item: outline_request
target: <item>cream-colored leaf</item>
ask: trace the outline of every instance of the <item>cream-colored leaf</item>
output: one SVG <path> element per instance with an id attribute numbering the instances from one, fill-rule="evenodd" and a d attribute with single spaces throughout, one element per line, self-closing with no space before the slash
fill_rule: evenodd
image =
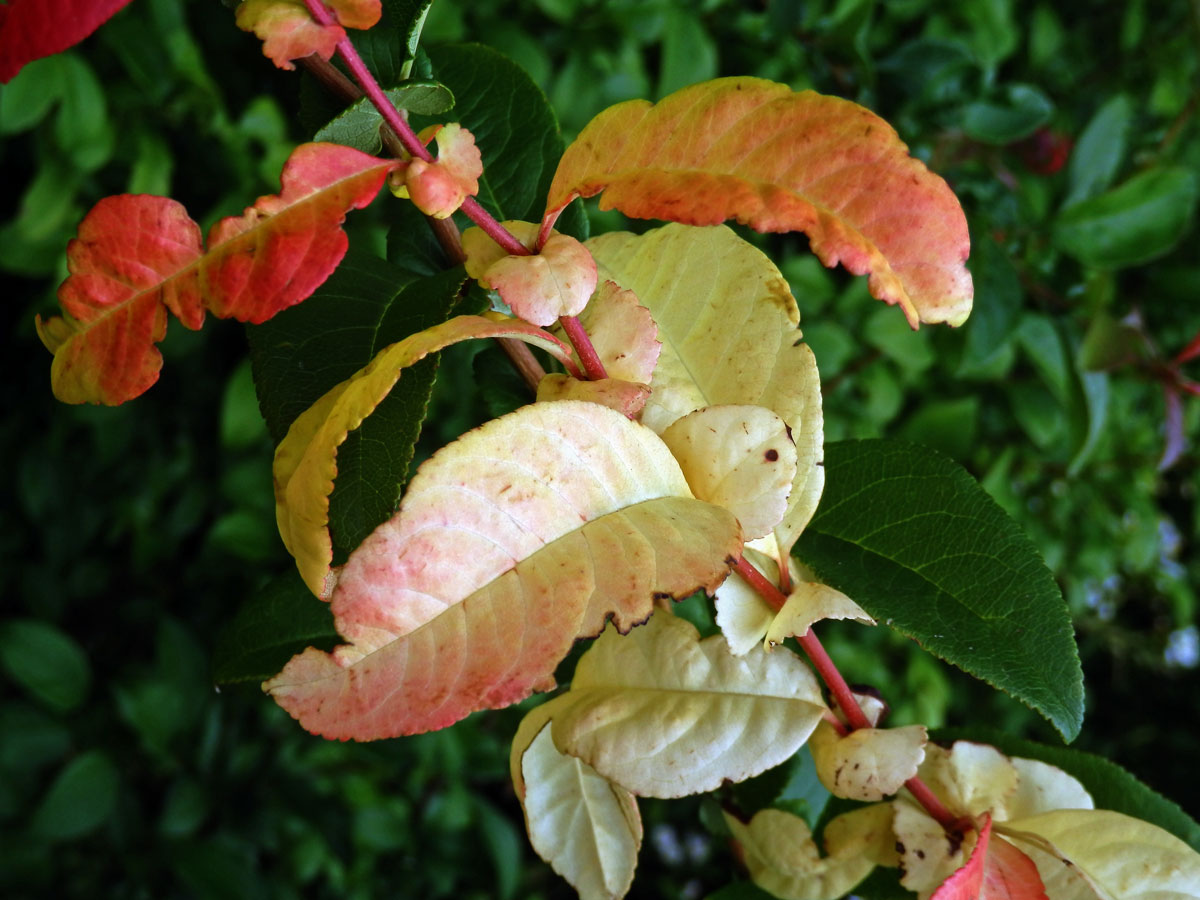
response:
<path id="1" fill-rule="evenodd" d="M 338 576 L 331 603 L 338 632 L 350 642 L 329 654 L 309 648 L 265 686 L 303 726 L 326 737 L 372 739 L 443 728 L 476 709 L 502 707 L 553 684 L 553 671 L 576 639 L 600 633 L 609 617 L 623 631 L 650 616 L 655 598 L 686 596 L 698 589 L 715 590 L 742 545 L 739 526 L 727 511 L 694 499 L 668 450 L 653 432 L 597 404 L 568 401 L 529 405 L 464 435 L 426 461 L 410 484 L 397 515 L 377 528 L 352 555 Z"/>
<path id="2" fill-rule="evenodd" d="M 583 900 L 607 900 L 624 896 L 632 882 L 643 831 L 635 797 L 631 793 L 607 781 L 586 763 L 558 751 L 551 738 L 549 722 L 554 702 L 535 708 L 522 722 L 513 744 L 514 784 L 523 808 L 530 841 L 535 851 L 575 888 Z"/>
<path id="3" fill-rule="evenodd" d="M 510 254 L 480 228 L 476 226 L 465 230 L 461 237 L 462 248 L 466 258 L 464 264 L 468 276 L 477 280 L 483 279 L 484 274 L 491 265 Z M 533 249 L 539 229 L 539 224 L 516 220 L 505 220 L 499 224 L 527 248 Z M 481 286 L 486 288 L 491 286 L 481 281 Z"/>
<path id="4" fill-rule="evenodd" d="M 1034 859 L 1052 900 L 1069 900 L 1094 896 L 1114 900 L 1190 900 L 1200 897 L 1200 855 L 1182 840 L 1150 823 L 1112 811 L 1075 809 L 1051 812 L 998 824 L 997 829 Z M 1078 878 L 1072 870 L 1083 874 L 1086 881 Z M 1029 852 L 1031 847 L 1043 852 Z"/>
<path id="5" fill-rule="evenodd" d="M 586 242 L 600 268 L 600 275 L 634 292 L 653 315 L 662 347 L 642 422 L 660 433 L 675 420 L 706 405 L 745 404 L 765 407 L 784 419 L 797 449 L 797 471 L 786 513 L 776 530 L 784 557 L 813 514 L 823 485 L 823 423 L 819 377 L 813 352 L 801 341 L 798 309 L 785 279 L 768 257 L 724 226 L 702 228 L 673 224 L 643 234 L 609 233 Z"/>
<path id="6" fill-rule="evenodd" d="M 909 799 L 903 798 L 893 802 L 893 827 L 902 875 L 900 884 L 926 898 L 967 861 L 975 845 L 977 834 L 973 831 L 968 833 L 963 840 L 951 839 L 940 824 Z"/>
<path id="7" fill-rule="evenodd" d="M 862 728 L 841 737 L 828 722 L 821 722 L 808 742 L 821 783 L 835 796 L 868 802 L 875 802 L 899 791 L 906 781 L 915 776 L 924 757 L 927 734 L 924 726 L 914 725 L 890 729 Z"/>
<path id="8" fill-rule="evenodd" d="M 801 637 L 807 633 L 812 624 L 823 619 L 850 619 L 869 625 L 876 625 L 875 620 L 842 592 L 823 584 L 811 582 L 799 582 L 794 585 L 783 608 L 774 619 L 765 637 L 768 644 L 777 644 L 791 636 Z"/>
<path id="9" fill-rule="evenodd" d="M 539 382 L 536 399 L 540 402 L 567 400 L 580 400 L 599 404 L 615 410 L 630 418 L 635 418 L 643 407 L 650 393 L 649 385 L 633 383 L 616 378 L 601 379 L 594 381 L 585 381 L 560 373 L 549 373 Z"/>
<path id="10" fill-rule="evenodd" d="M 599 773 L 641 796 L 678 797 L 714 789 L 725 781 L 739 782 L 785 761 L 803 744 L 825 711 L 820 689 L 812 673 L 796 655 L 755 650 L 742 657 L 732 657 L 723 636 L 702 640 L 689 622 L 661 612 L 625 638 L 609 629 L 578 662 L 573 683 L 552 720 L 556 746 L 590 763 Z"/>
<path id="11" fill-rule="evenodd" d="M 759 811 L 748 824 L 725 812 L 725 820 L 732 835 L 741 847 L 743 861 L 754 883 L 780 900 L 837 900 L 845 895 L 870 873 L 876 864 L 875 860 L 891 842 L 891 814 L 886 806 L 875 806 L 844 814 L 831 821 L 825 830 L 826 856 L 822 857 L 804 820 L 788 812 L 770 808 Z"/>
<path id="12" fill-rule="evenodd" d="M 598 282 L 596 263 L 584 245 L 569 235 L 553 234 L 537 254 L 525 256 L 506 256 L 487 267 L 480 281 L 497 291 L 516 316 L 540 326 L 548 326 L 564 316 L 575 316 L 583 309 L 595 290 Z"/>
<path id="13" fill-rule="evenodd" d="M 532 343 L 566 361 L 571 357 L 568 348 L 547 332 L 514 319 L 459 316 L 382 349 L 366 367 L 329 391 L 295 420 L 276 450 L 273 467 L 277 522 L 284 545 L 295 559 L 302 578 L 315 595 L 326 599 L 332 587 L 329 578 L 333 547 L 328 528 L 329 499 L 337 471 L 337 449 L 389 393 L 406 368 L 446 346 L 463 340 L 494 337 L 513 337 Z"/>
<path id="14" fill-rule="evenodd" d="M 1016 790 L 994 809 L 994 817 L 998 822 L 1032 816 L 1060 809 L 1094 809 L 1092 797 L 1078 780 L 1061 769 L 1037 760 L 1015 757 L 1010 760 L 1019 775 Z"/>
<path id="15" fill-rule="evenodd" d="M 1009 758 L 990 745 L 966 741 L 956 741 L 948 751 L 934 744 L 928 745 L 925 759 L 918 774 L 957 815 L 977 816 L 1001 807 L 1017 790 L 1018 772 Z"/>
<path id="16" fill-rule="evenodd" d="M 657 335 L 657 327 L 651 314 L 632 291 L 606 280 L 600 283 L 595 294 L 578 317 L 588 334 L 594 347 L 609 376 L 637 383 L 650 384 L 662 347 Z"/>
<path id="17" fill-rule="evenodd" d="M 730 652 L 740 657 L 762 643 L 776 613 L 748 583 L 738 576 L 732 575 L 716 589 L 715 600 L 716 621 L 728 643 Z M 777 583 L 778 569 L 775 560 L 748 546 L 743 550 L 743 557 L 773 583 Z"/>
<path id="18" fill-rule="evenodd" d="M 796 450 L 783 419 L 764 407 L 744 405 L 724 405 L 703 408 L 680 418 L 661 432 L 661 436 L 679 463 L 695 496 L 728 509 L 737 516 L 747 539 L 756 539 L 769 534 L 782 518 L 796 472 Z"/>

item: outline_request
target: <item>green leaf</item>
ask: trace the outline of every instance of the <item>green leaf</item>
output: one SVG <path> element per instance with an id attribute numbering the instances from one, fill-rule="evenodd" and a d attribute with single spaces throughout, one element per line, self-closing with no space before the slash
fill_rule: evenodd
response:
<path id="1" fill-rule="evenodd" d="M 399 34 L 408 59 L 415 58 L 423 23 L 434 0 L 384 0 L 383 7 L 384 19 L 381 24 L 396 30 Z"/>
<path id="2" fill-rule="evenodd" d="M 845 592 L 879 620 L 921 644 L 926 650 L 1021 700 L 1043 714 L 1069 741 L 1078 734 L 1083 714 L 1082 675 L 1068 611 L 1054 578 L 1025 534 L 960 466 L 933 451 L 898 442 L 850 441 L 826 446 L 826 485 L 821 505 L 796 547 L 796 555 L 825 582 Z"/>
<path id="3" fill-rule="evenodd" d="M 1190 226 L 1197 200 L 1197 179 L 1194 173 L 1183 167 L 1154 167 L 1138 174 L 1108 192 L 1073 205 L 1060 213 L 1053 229 L 1053 240 L 1057 247 L 1085 265 L 1103 269 L 1116 269 L 1142 264 L 1165 254 L 1176 246 Z"/>
<path id="4" fill-rule="evenodd" d="M 264 681 L 279 672 L 290 658 L 311 645 L 328 651 L 340 643 L 328 605 L 314 598 L 296 571 L 292 569 L 267 584 L 255 597 L 244 603 L 222 632 L 214 650 L 213 679 L 219 684 Z"/>
<path id="5" fill-rule="evenodd" d="M 958 372 L 958 377 L 970 377 L 984 371 L 997 355 L 1003 351 L 1017 323 L 1017 317 L 1021 309 L 1023 294 L 1018 275 L 1008 256 L 990 236 L 979 234 L 972 230 L 972 252 L 969 264 L 976 291 L 972 315 L 963 327 L 966 334 L 963 356 Z"/>
<path id="6" fill-rule="evenodd" d="M 314 140 L 337 142 L 377 156 L 383 147 L 378 128 L 383 124 L 382 116 L 367 97 L 357 101 L 315 133 Z M 411 81 L 383 92 L 397 108 L 425 115 L 436 115 L 452 108 L 454 104 L 454 97 L 446 87 L 435 82 Z"/>
<path id="7" fill-rule="evenodd" d="M 679 8 L 669 10 L 663 34 L 662 51 L 657 94 L 661 97 L 694 83 L 717 77 L 717 53 L 716 44 L 695 12 Z"/>
<path id="8" fill-rule="evenodd" d="M 64 70 L 67 66 L 61 53 L 30 62 L 10 81 L 0 89 L 0 134 L 9 135 L 30 129 L 41 121 L 59 98 L 64 88 Z"/>
<path id="9" fill-rule="evenodd" d="M 100 826 L 109 818 L 115 807 L 119 785 L 119 777 L 116 767 L 104 752 L 93 750 L 82 754 L 71 762 L 60 772 L 35 812 L 31 824 L 31 831 L 37 836 L 49 841 L 70 840 L 86 835 Z"/>
<path id="10" fill-rule="evenodd" d="M 1068 172 L 1070 188 L 1063 207 L 1068 207 L 1097 195 L 1110 187 L 1125 156 L 1133 115 L 1133 102 L 1128 94 L 1118 94 L 1106 102 L 1095 114 L 1081 134 L 1071 154 Z"/>
<path id="11" fill-rule="evenodd" d="M 62 100 L 55 122 L 55 135 L 58 146 L 67 152 L 72 162 L 83 171 L 92 171 L 104 165 L 111 157 L 115 143 L 114 131 L 108 119 L 106 102 L 103 88 L 89 64 L 73 53 L 63 54 L 64 66 Z"/>
<path id="12" fill-rule="evenodd" d="M 1119 765 L 1105 758 L 1077 749 L 1042 744 L 1022 739 L 992 728 L 975 727 L 968 729 L 940 729 L 931 734 L 931 739 L 941 742 L 960 740 L 974 740 L 992 744 L 1008 755 L 1036 759 L 1058 767 L 1077 778 L 1091 795 L 1097 808 L 1116 811 L 1154 824 L 1170 832 L 1200 852 L 1200 825 L 1174 802 L 1162 796 Z"/>
<path id="13" fill-rule="evenodd" d="M 967 105 L 963 112 L 962 127 L 967 135 L 981 142 L 996 145 L 1003 145 L 1018 141 L 1030 135 L 1049 120 L 1054 110 L 1053 102 L 1039 89 L 1031 85 L 1015 84 L 1007 87 L 996 100 L 978 101 Z"/>
<path id="14" fill-rule="evenodd" d="M 70 636 L 51 624 L 36 619 L 15 619 L 0 625 L 0 663 L 14 681 L 20 684 L 32 695 L 54 710 L 66 712 L 78 707 L 86 698 L 90 687 L 91 673 L 87 657 L 77 642 Z"/>
<path id="15" fill-rule="evenodd" d="M 276 444 L 284 437 L 292 420 L 330 389 L 362 368 L 384 347 L 449 318 L 465 276 L 460 267 L 426 278 L 417 278 L 384 261 L 352 250 L 330 279 L 306 301 L 249 330 L 252 364 L 261 408 Z M 435 356 L 414 365 L 360 428 L 350 434 L 338 453 L 338 472 L 330 508 L 330 524 L 336 560 L 342 559 L 393 512 L 405 482 L 436 372 Z"/>

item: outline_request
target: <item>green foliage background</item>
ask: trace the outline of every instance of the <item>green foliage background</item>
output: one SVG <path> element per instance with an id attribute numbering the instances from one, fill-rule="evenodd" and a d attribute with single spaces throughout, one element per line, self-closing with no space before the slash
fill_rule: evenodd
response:
<path id="1" fill-rule="evenodd" d="M 85 211 L 103 195 L 125 191 L 174 195 L 205 226 L 275 189 L 282 160 L 299 140 L 300 77 L 277 72 L 221 5 L 138 0 L 76 50 L 34 64 L 0 92 L 0 159 L 9 188 L 0 217 L 0 258 L 10 337 L 1 441 L 6 478 L 0 548 L 5 591 L 0 658 L 0 892 L 12 897 L 562 897 L 570 892 L 528 849 L 506 774 L 507 746 L 521 711 L 481 714 L 443 733 L 361 746 L 312 739 L 253 688 L 214 689 L 210 660 L 228 620 L 272 578 L 291 570 L 274 530 L 269 463 L 273 446 L 256 408 L 242 331 L 228 322 L 168 332 L 163 379 L 147 395 L 117 410 L 58 406 L 48 391 L 49 358 L 33 336 L 32 313 L 51 310 L 68 240 Z M 868 2 L 564 0 L 459 3 L 438 0 L 425 27 L 425 42 L 483 41 L 521 63 L 546 91 L 569 139 L 601 107 L 723 74 L 755 74 L 859 100 L 891 120 L 914 151 L 950 180 L 972 220 L 977 311 L 964 329 L 908 332 L 901 316 L 868 298 L 863 282 L 820 268 L 795 236 L 759 238 L 792 282 L 823 377 L 829 438 L 896 436 L 930 444 L 960 460 L 1029 532 L 1065 589 L 1087 673 L 1088 715 L 1077 746 L 1105 754 L 1196 814 L 1196 585 L 1200 585 L 1195 447 L 1163 472 L 1165 402 L 1153 368 L 1200 332 L 1200 258 L 1194 225 L 1199 165 L 1197 16 L 1188 2 L 1055 4 L 998 0 Z M 898 720 L 957 726 L 985 722 L 1016 736 L 1056 740 L 1036 716 L 881 630 L 829 627 L 827 644 L 851 679 L 884 686 Z M 703 897 L 734 878 L 732 861 L 699 800 L 644 804 L 648 830 L 634 896 Z M 428 444 L 435 446 L 487 415 L 499 391 L 477 392 L 463 357 L 443 362 Z M 391 209 L 385 203 L 350 220 L 355 247 L 381 252 Z M 1198 436 L 1200 402 L 1183 403 L 1182 433 Z M 787 770 L 785 795 L 803 804 L 801 771 Z M 1059 140 L 1074 144 L 1065 167 L 1047 171 Z M 621 224 L 618 216 L 600 214 L 594 232 Z"/>

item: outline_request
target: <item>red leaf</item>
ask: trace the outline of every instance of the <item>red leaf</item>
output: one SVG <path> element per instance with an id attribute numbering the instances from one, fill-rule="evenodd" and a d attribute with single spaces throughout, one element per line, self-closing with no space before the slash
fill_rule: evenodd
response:
<path id="1" fill-rule="evenodd" d="M 548 194 L 547 219 L 551 220 L 576 196 L 603 194 L 600 207 L 640 218 L 659 218 L 692 225 L 713 225 L 731 217 L 760 231 L 804 231 L 822 263 L 867 275 L 873 296 L 902 307 L 914 328 L 918 321 L 960 324 L 970 311 L 973 288 L 964 264 L 969 250 L 967 223 L 957 200 L 944 181 L 911 156 L 893 128 L 869 110 L 847 101 L 754 78 L 724 78 L 683 89 L 654 104 L 637 100 L 618 104 L 595 117 L 563 155 Z"/>
<path id="2" fill-rule="evenodd" d="M 986 814 L 977 842 L 967 863 L 955 872 L 933 893 L 931 900 L 1048 900 L 1036 866 L 1027 855 L 1000 837 L 991 843 L 991 816 Z"/>
<path id="3" fill-rule="evenodd" d="M 157 380 L 162 359 L 154 344 L 165 335 L 168 308 L 189 328 L 199 328 L 206 308 L 218 316 L 258 323 L 309 296 L 330 274 L 343 257 L 348 241 L 340 226 L 347 211 L 370 203 L 396 161 L 378 159 L 337 144 L 307 144 L 297 148 L 283 170 L 281 195 L 262 198 L 242 216 L 219 221 L 209 233 L 209 250 L 204 251 L 198 226 L 175 200 L 144 195 L 123 195 L 102 199 L 85 218 L 68 248 L 69 276 L 58 292 L 66 317 L 36 322 L 42 340 L 55 356 L 51 380 L 56 396 L 64 402 L 116 405 L 139 395 Z"/>
<path id="4" fill-rule="evenodd" d="M 131 0 L 8 0 L 7 4 L 0 4 L 0 83 L 5 83 L 12 79 L 24 65 L 36 59 L 57 53 L 85 39 Z"/>

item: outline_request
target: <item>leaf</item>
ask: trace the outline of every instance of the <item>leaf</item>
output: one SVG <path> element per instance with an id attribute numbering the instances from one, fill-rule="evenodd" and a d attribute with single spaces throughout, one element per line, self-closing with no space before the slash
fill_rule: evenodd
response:
<path id="1" fill-rule="evenodd" d="M 1166 254 L 1178 244 L 1191 223 L 1197 202 L 1198 186 L 1195 174 L 1186 168 L 1161 166 L 1145 170 L 1109 191 L 1064 209 L 1057 218 L 1051 235 L 1056 246 L 1085 265 L 1110 270 L 1139 265 Z"/>
<path id="2" fill-rule="evenodd" d="M 344 28 L 367 29 L 378 23 L 381 13 L 381 0 L 326 0 L 325 6 L 338 24 L 322 25 L 315 21 L 303 0 L 243 0 L 236 9 L 236 23 L 242 30 L 252 32 L 264 41 L 263 53 L 281 69 L 294 70 L 292 61 L 314 53 L 326 60 L 331 58 L 338 43 L 347 37 Z"/>
<path id="3" fill-rule="evenodd" d="M 82 41 L 127 4 L 130 0 L 8 0 L 0 9 L 0 83 L 8 83 L 28 62 L 60 52 Z"/>
<path id="4" fill-rule="evenodd" d="M 636 419 L 650 394 L 650 386 L 611 378 L 592 380 L 581 380 L 559 373 L 549 373 L 538 384 L 536 399 L 540 402 L 551 402 L 565 400 L 580 400 L 594 403 L 608 407 L 631 419 Z"/>
<path id="5" fill-rule="evenodd" d="M 283 542 L 296 561 L 300 574 L 314 595 L 327 599 L 330 587 L 326 582 L 334 552 L 329 529 L 329 499 L 338 470 L 337 462 L 338 448 L 390 393 L 405 369 L 447 346 L 464 340 L 494 337 L 519 338 L 565 358 L 569 351 L 548 333 L 514 319 L 493 320 L 475 316 L 460 316 L 412 335 L 381 350 L 368 365 L 347 380 L 335 386 L 293 421 L 286 437 L 277 447 L 273 466 L 277 521 Z"/>
<path id="6" fill-rule="evenodd" d="M 1082 718 L 1082 677 L 1068 612 L 1056 583 L 1029 539 L 960 466 L 930 450 L 896 442 L 856 441 L 828 445 L 826 459 L 827 485 L 822 505 L 797 545 L 796 554 L 824 582 L 846 592 L 874 617 L 917 641 L 927 650 L 1039 710 L 1069 741 L 1078 733 Z"/>
<path id="7" fill-rule="evenodd" d="M 1112 97 L 1099 108 L 1085 127 L 1071 155 L 1068 173 L 1070 189 L 1063 205 L 1068 207 L 1097 195 L 1110 187 L 1125 157 L 1134 111 L 1132 100 L 1128 94 L 1121 93 Z"/>
<path id="8" fill-rule="evenodd" d="M 725 821 L 742 851 L 742 859 L 753 881 L 773 896 L 787 900 L 837 900 L 847 894 L 873 869 L 892 841 L 890 808 L 879 804 L 842 815 L 831 821 L 825 830 L 826 856 L 822 857 L 804 820 L 785 811 L 770 808 L 759 811 L 748 824 L 725 812 Z"/>
<path id="9" fill-rule="evenodd" d="M 920 724 L 891 729 L 859 728 L 841 737 L 828 722 L 821 722 L 808 743 L 822 784 L 835 796 L 867 802 L 875 802 L 895 793 L 915 775 L 925 756 L 926 728 Z"/>
<path id="10" fill-rule="evenodd" d="M 1060 878 L 1075 881 L 1082 873 L 1097 897 L 1118 897 L 1124 900 L 1175 900 L 1200 897 L 1200 855 L 1181 840 L 1150 824 L 1115 812 L 1100 810 L 1062 810 L 1033 817 L 1003 823 L 1001 832 L 1033 857 L 1052 897 Z"/>
<path id="11" fill-rule="evenodd" d="M 279 671 L 293 655 L 312 645 L 331 650 L 338 638 L 327 606 L 316 600 L 295 572 L 289 572 L 272 580 L 243 605 L 223 629 L 213 652 L 212 680 L 219 684 L 261 682 Z"/>
<path id="12" fill-rule="evenodd" d="M 1047 900 L 1045 891 L 1033 861 L 1018 849 L 1000 838 L 992 839 L 992 819 L 985 815 L 977 843 L 967 863 L 943 883 L 932 895 L 932 900 Z"/>
<path id="13" fill-rule="evenodd" d="M 576 889 L 582 899 L 623 897 L 632 883 L 643 832 L 634 794 L 607 781 L 586 763 L 558 751 L 551 738 L 548 714 L 553 703 L 534 708 L 523 720 L 514 739 L 511 757 L 514 783 L 524 811 L 530 841 L 536 852 Z"/>
<path id="14" fill-rule="evenodd" d="M 747 582 L 740 578 L 730 577 L 717 590 L 715 598 L 715 618 L 730 647 L 730 652 L 737 656 L 741 656 L 763 641 L 776 616 L 775 612 Z M 753 566 L 765 575 L 772 584 L 779 584 L 779 568 L 774 555 L 769 555 L 748 547 L 743 550 L 743 557 Z"/>
<path id="15" fill-rule="evenodd" d="M 436 125 L 422 131 L 418 136 L 424 144 L 436 135 L 438 150 L 436 158 L 429 162 L 419 158 L 400 163 L 392 179 L 392 190 L 398 197 L 410 198 L 421 212 L 436 219 L 446 219 L 460 207 L 465 199 L 479 192 L 479 178 L 483 171 L 480 154 L 472 134 L 456 122 L 444 126 Z"/>
<path id="16" fill-rule="evenodd" d="M 786 281 L 768 258 L 725 226 L 705 229 L 670 225 L 638 236 L 625 233 L 608 233 L 586 243 L 600 267 L 600 276 L 633 291 L 654 318 L 662 346 L 641 421 L 660 433 L 678 418 L 706 406 L 741 404 L 765 407 L 785 420 L 797 449 L 797 473 L 782 523 L 776 529 L 780 552 L 784 557 L 816 507 L 823 482 L 823 425 L 819 377 L 812 351 L 800 342 L 799 313 Z"/>
<path id="17" fill-rule="evenodd" d="M 410 484 L 398 513 L 369 537 L 339 573 L 331 602 L 338 630 L 350 642 L 331 655 L 309 649 L 264 686 L 308 730 L 333 738 L 374 739 L 441 728 L 477 709 L 502 707 L 551 685 L 554 669 L 576 639 L 597 634 L 610 616 L 623 631 L 649 616 L 654 597 L 681 597 L 719 584 L 741 544 L 737 522 L 724 510 L 692 499 L 677 465 L 654 433 L 605 408 L 588 403 L 563 402 L 530 405 L 470 432 L 429 458 Z"/>
<path id="18" fill-rule="evenodd" d="M 92 750 L 79 755 L 61 770 L 33 813 L 30 829 L 35 836 L 48 841 L 72 840 L 84 836 L 102 825 L 115 811 L 120 779 L 117 769 L 107 754 L 97 750 Z"/>
<path id="19" fill-rule="evenodd" d="M 796 449 L 782 419 L 764 407 L 744 405 L 709 406 L 676 420 L 661 435 L 680 465 L 694 494 L 699 498 L 728 509 L 738 517 L 745 538 L 749 540 L 766 536 L 782 519 L 796 472 Z"/>
<path id="20" fill-rule="evenodd" d="M 515 315 L 536 325 L 549 326 L 564 316 L 575 316 L 585 307 L 596 288 L 598 280 L 596 263 L 584 245 L 570 235 L 552 234 L 537 254 L 526 256 L 507 255 L 488 266 L 482 275 L 481 282 L 497 291 Z"/>
<path id="21" fill-rule="evenodd" d="M 650 312 L 632 291 L 623 289 L 613 281 L 603 281 L 578 317 L 588 334 L 594 348 L 609 376 L 637 383 L 650 384 L 663 345 L 657 338 L 657 326 Z"/>
<path id="22" fill-rule="evenodd" d="M 774 617 L 764 637 L 768 646 L 781 643 L 789 636 L 801 637 L 807 634 L 813 623 L 826 619 L 853 620 L 866 625 L 876 625 L 875 621 L 845 594 L 824 584 L 801 581 L 795 584 L 784 605 Z"/>
<path id="23" fill-rule="evenodd" d="M 0 625 L 0 663 L 11 679 L 47 706 L 59 712 L 68 712 L 80 706 L 87 697 L 91 684 L 91 671 L 87 655 L 72 637 L 49 623 L 33 619 L 12 619 Z"/>
<path id="24" fill-rule="evenodd" d="M 968 226 L 956 199 L 943 180 L 912 158 L 892 127 L 870 111 L 850 102 L 754 78 L 723 78 L 682 89 L 653 105 L 641 99 L 618 104 L 596 116 L 564 154 L 549 192 L 546 216 L 552 219 L 573 197 L 603 194 L 600 209 L 617 209 L 634 218 L 662 218 L 694 225 L 713 225 L 732 217 L 761 231 L 805 231 L 812 249 L 827 267 L 841 263 L 856 275 L 868 274 L 872 295 L 902 308 L 914 329 L 919 321 L 961 324 L 970 312 L 972 288 L 964 263 L 969 251 Z"/>
<path id="25" fill-rule="evenodd" d="M 383 147 L 379 131 L 384 119 L 368 98 L 363 97 L 354 103 L 316 132 L 314 141 L 330 141 L 346 145 L 372 155 L 378 154 Z M 450 109 L 454 103 L 454 98 L 449 90 L 437 82 L 425 81 L 410 81 L 383 92 L 396 108 L 427 115 L 436 115 Z"/>
<path id="26" fill-rule="evenodd" d="M 966 105 L 962 112 L 962 129 L 969 137 L 987 144 L 1002 145 L 1013 143 L 1028 137 L 1048 122 L 1054 111 L 1054 104 L 1041 89 L 1031 85 L 1013 84 L 1005 87 L 995 100 L 981 100 Z"/>
<path id="27" fill-rule="evenodd" d="M 625 637 L 609 629 L 580 660 L 569 692 L 555 700 L 552 723 L 555 746 L 589 763 L 603 776 L 640 796 L 679 797 L 716 789 L 726 780 L 737 783 L 785 761 L 802 745 L 826 711 L 815 677 L 798 657 L 790 653 L 767 654 L 760 649 L 739 657 L 732 656 L 722 635 L 703 639 L 688 621 L 662 613 Z"/>
<path id="28" fill-rule="evenodd" d="M 370 203 L 394 163 L 331 144 L 306 144 L 294 151 L 283 171 L 281 195 L 262 198 L 241 217 L 223 218 L 209 231 L 207 251 L 202 248 L 199 228 L 176 201 L 144 195 L 121 195 L 102 199 L 81 222 L 78 235 L 68 246 L 69 276 L 58 292 L 66 316 L 36 321 L 40 337 L 55 356 L 51 374 L 55 395 L 64 402 L 117 404 L 139 395 L 155 382 L 163 359 L 154 344 L 165 335 L 168 308 L 189 328 L 199 328 L 207 308 L 219 317 L 257 323 L 306 298 L 332 272 L 346 251 L 347 239 L 340 226 L 347 211 Z"/>

